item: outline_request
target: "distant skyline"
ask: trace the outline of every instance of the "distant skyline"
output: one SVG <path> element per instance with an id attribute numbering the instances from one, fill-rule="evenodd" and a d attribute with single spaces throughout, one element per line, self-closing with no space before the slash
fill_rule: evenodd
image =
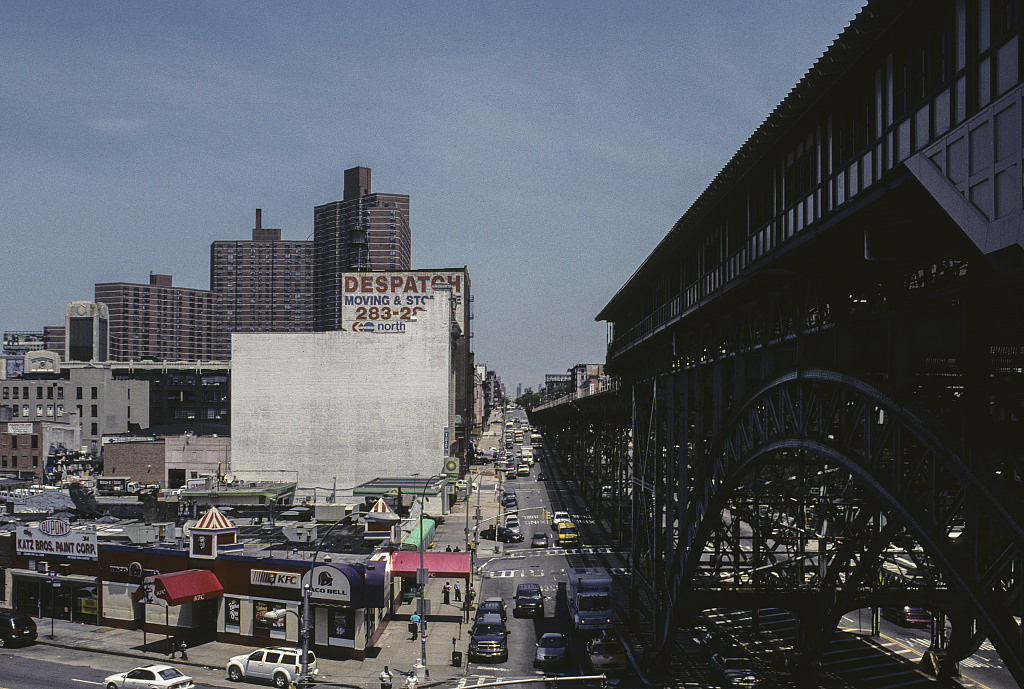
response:
<path id="1" fill-rule="evenodd" d="M 507 391 L 539 387 L 546 373 L 562 373 L 577 363 L 604 363 L 607 326 L 594 318 L 720 170 L 863 6 L 863 0 L 807 0 L 695 2 L 308 2 L 285 5 L 267 2 L 10 2 L 0 3 L 0 84 L 4 95 L 0 131 L 0 214 L 7 280 L 0 302 L 0 330 L 33 331 L 62 323 L 67 302 L 92 299 L 96 282 L 148 283 L 150 272 L 173 275 L 176 286 L 208 289 L 210 242 L 250 238 L 258 207 L 265 227 L 281 228 L 283 239 L 311 239 L 314 206 L 343 198 L 343 170 L 360 165 L 373 169 L 373 191 L 409 195 L 413 269 L 468 267 L 472 283 L 475 360 L 499 374 Z"/>

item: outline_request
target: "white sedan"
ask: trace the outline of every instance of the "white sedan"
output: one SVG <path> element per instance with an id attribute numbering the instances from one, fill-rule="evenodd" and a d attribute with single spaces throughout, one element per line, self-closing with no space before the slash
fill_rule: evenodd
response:
<path id="1" fill-rule="evenodd" d="M 127 672 L 108 676 L 104 681 L 106 689 L 149 689 L 153 688 L 166 689 L 190 689 L 195 686 L 192 678 L 183 674 L 174 667 L 167 665 L 152 665 L 133 669 Z"/>

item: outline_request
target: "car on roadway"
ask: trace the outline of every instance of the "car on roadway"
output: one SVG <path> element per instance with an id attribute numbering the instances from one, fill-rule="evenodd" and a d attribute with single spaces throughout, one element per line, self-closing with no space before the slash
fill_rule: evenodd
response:
<path id="1" fill-rule="evenodd" d="M 588 661 L 592 672 L 611 676 L 625 674 L 629 668 L 627 656 L 621 643 L 612 636 L 606 634 L 591 639 L 587 644 Z"/>
<path id="2" fill-rule="evenodd" d="M 301 672 L 301 650 L 296 648 L 282 647 L 268 647 L 230 658 L 227 664 L 228 678 L 233 681 L 238 681 L 244 678 L 253 679 L 270 680 L 276 687 L 283 688 L 297 681 Z M 310 651 L 307 658 L 309 676 L 318 674 L 317 662 L 314 653 Z"/>
<path id="3" fill-rule="evenodd" d="M 506 480 L 516 480 L 518 475 L 516 469 L 512 468 L 507 470 L 505 476 Z"/>
<path id="4" fill-rule="evenodd" d="M 883 607 L 881 612 L 883 616 L 894 621 L 901 626 L 924 626 L 932 623 L 932 614 L 927 608 L 906 605 L 897 607 Z"/>
<path id="5" fill-rule="evenodd" d="M 513 530 L 503 526 L 496 527 L 492 525 L 480 531 L 480 538 L 486 540 L 494 540 L 504 543 L 518 543 L 523 541 L 524 537 L 521 532 Z"/>
<path id="6" fill-rule="evenodd" d="M 716 653 L 709 659 L 712 672 L 721 686 L 728 688 L 735 687 L 746 689 L 753 687 L 760 687 L 763 681 L 761 676 L 749 658 L 736 655 Z"/>
<path id="7" fill-rule="evenodd" d="M 485 599 L 478 605 L 476 615 L 477 618 L 490 614 L 497 615 L 503 622 L 507 621 L 507 610 L 506 605 L 503 599 L 499 597 L 490 597 Z"/>
<path id="8" fill-rule="evenodd" d="M 542 472 L 539 472 L 536 478 L 539 481 L 545 481 L 549 478 L 545 472 L 541 471 Z"/>
<path id="9" fill-rule="evenodd" d="M 560 665 L 566 660 L 567 656 L 569 640 L 564 634 L 556 632 L 548 632 L 543 634 L 537 643 L 537 649 L 535 657 L 534 665 L 540 667 L 552 667 Z"/>
<path id="10" fill-rule="evenodd" d="M 513 615 L 517 617 L 529 617 L 544 618 L 544 596 L 539 585 L 535 583 L 527 583 L 518 584 L 514 598 Z"/>
<path id="11" fill-rule="evenodd" d="M 531 548 L 547 548 L 549 545 L 549 537 L 547 533 L 539 531 L 533 533 L 531 540 Z"/>
<path id="12" fill-rule="evenodd" d="M 564 511 L 555 511 L 551 521 L 552 529 L 554 529 L 558 523 L 563 522 L 567 522 L 571 521 L 571 519 L 568 512 Z"/>
<path id="13" fill-rule="evenodd" d="M 37 626 L 35 622 L 29 615 L 5 612 L 0 614 L 0 647 L 31 643 L 37 639 Z"/>
<path id="14" fill-rule="evenodd" d="M 193 679 L 171 666 L 162 664 L 142 666 L 126 672 L 108 676 L 102 682 L 107 689 L 190 689 L 195 686 Z"/>
<path id="15" fill-rule="evenodd" d="M 472 628 L 469 645 L 469 661 L 475 661 L 482 660 L 503 662 L 508 660 L 508 652 L 507 637 L 509 632 L 504 622 L 499 615 L 487 614 L 477 618 Z"/>
<path id="16" fill-rule="evenodd" d="M 510 529 L 516 531 L 521 531 L 521 525 L 517 514 L 509 514 L 506 518 L 505 522 L 505 526 Z"/>

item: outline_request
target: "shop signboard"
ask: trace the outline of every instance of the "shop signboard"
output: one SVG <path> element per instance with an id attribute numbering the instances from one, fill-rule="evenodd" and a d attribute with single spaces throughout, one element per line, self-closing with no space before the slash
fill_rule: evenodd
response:
<path id="1" fill-rule="evenodd" d="M 94 526 L 83 526 L 72 529 L 68 522 L 60 519 L 46 519 L 34 526 L 28 525 L 17 527 L 16 548 L 18 555 L 29 556 L 58 557 L 83 560 L 98 560 L 97 534 Z"/>
<path id="2" fill-rule="evenodd" d="M 288 572 L 265 570 L 254 569 L 250 571 L 250 583 L 253 585 L 297 589 L 300 587 L 301 574 L 296 572 Z"/>
<path id="3" fill-rule="evenodd" d="M 309 585 L 310 600 L 315 603 L 333 604 L 337 605 L 342 604 L 358 608 L 364 605 L 364 585 L 362 576 L 357 570 L 350 566 L 338 563 L 331 563 L 317 565 L 302 575 L 302 586 Z"/>

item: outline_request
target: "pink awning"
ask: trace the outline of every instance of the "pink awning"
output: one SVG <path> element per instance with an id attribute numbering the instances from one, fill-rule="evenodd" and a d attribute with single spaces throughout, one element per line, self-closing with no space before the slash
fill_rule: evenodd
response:
<path id="1" fill-rule="evenodd" d="M 470 574 L 470 565 L 471 561 L 469 552 L 449 552 L 427 552 L 423 554 L 423 565 L 430 573 L 430 577 L 468 578 Z M 399 551 L 392 554 L 391 567 L 392 575 L 399 577 L 415 577 L 416 573 L 420 566 L 420 552 Z"/>

